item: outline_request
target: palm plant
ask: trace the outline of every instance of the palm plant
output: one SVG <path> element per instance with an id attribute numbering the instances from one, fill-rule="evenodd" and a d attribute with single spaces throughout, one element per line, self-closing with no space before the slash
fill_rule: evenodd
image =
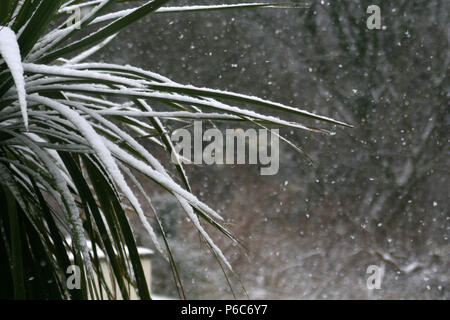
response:
<path id="1" fill-rule="evenodd" d="M 169 136 L 168 123 L 175 127 L 197 119 L 223 121 L 245 121 L 259 126 L 274 125 L 323 132 L 329 131 L 272 116 L 269 111 L 287 112 L 296 116 L 346 126 L 341 122 L 296 108 L 246 95 L 179 84 L 161 75 L 134 67 L 84 61 L 114 38 L 120 31 L 145 15 L 187 11 L 221 10 L 233 8 L 286 6 L 286 4 L 247 4 L 216 6 L 166 7 L 168 0 L 153 0 L 127 10 L 119 10 L 113 5 L 126 0 L 1 0 L 0 5 L 0 216 L 0 297 L 20 299 L 40 298 L 63 299 L 115 298 L 115 293 L 107 290 L 105 296 L 100 288 L 105 288 L 105 276 L 100 266 L 98 251 L 104 252 L 122 296 L 127 299 L 133 289 L 142 300 L 151 298 L 127 215 L 137 215 L 159 251 L 170 263 L 181 297 L 184 297 L 181 282 L 164 229 L 155 210 L 143 212 L 142 200 L 152 208 L 151 199 L 136 177 L 142 175 L 153 181 L 175 197 L 192 223 L 221 265 L 232 271 L 227 259 L 205 230 L 204 224 L 209 224 L 232 240 L 238 242 L 222 223 L 222 217 L 193 194 L 181 162 L 174 163 L 175 176 L 170 172 L 172 164 L 164 163 L 142 145 L 143 139 L 170 154 L 174 148 Z M 82 267 L 82 290 L 69 290 L 66 285 L 66 270 L 72 263 Z M 235 106 L 237 104 L 251 104 L 268 110 L 262 113 Z M 78 20 L 68 23 L 64 20 L 69 12 L 79 12 Z M 147 220 L 150 215 L 156 221 L 157 231 Z M 137 186 L 138 192 L 131 190 L 130 183 Z M 88 249 L 87 238 L 93 245 Z"/>

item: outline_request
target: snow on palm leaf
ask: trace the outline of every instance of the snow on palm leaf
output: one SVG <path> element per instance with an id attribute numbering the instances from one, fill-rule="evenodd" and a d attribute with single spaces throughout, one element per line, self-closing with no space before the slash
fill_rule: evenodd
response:
<path id="1" fill-rule="evenodd" d="M 16 87 L 19 102 L 25 127 L 28 128 L 28 122 L 27 107 L 25 86 L 24 73 L 22 65 L 20 49 L 18 44 L 16 35 L 13 30 L 8 27 L 4 26 L 0 26 L 0 54 L 3 58 L 9 69 L 13 77 Z"/>

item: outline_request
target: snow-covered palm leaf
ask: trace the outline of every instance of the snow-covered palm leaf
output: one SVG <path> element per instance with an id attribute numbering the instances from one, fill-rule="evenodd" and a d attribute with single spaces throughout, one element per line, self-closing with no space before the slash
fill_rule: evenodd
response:
<path id="1" fill-rule="evenodd" d="M 222 224 L 222 217 L 193 194 L 181 162 L 175 163 L 178 179 L 171 174 L 171 164 L 163 163 L 141 144 L 142 137 L 171 154 L 172 148 L 167 124 L 178 125 L 194 120 L 244 121 L 264 125 L 270 124 L 327 133 L 326 129 L 314 128 L 300 122 L 304 117 L 338 125 L 349 126 L 344 123 L 300 109 L 242 94 L 183 85 L 155 73 L 134 67 L 83 61 L 109 42 L 122 29 L 148 14 L 258 7 L 285 7 L 286 3 L 185 7 L 167 7 L 168 0 L 149 1 L 129 10 L 116 11 L 113 4 L 124 1 L 1 0 L 0 9 L 0 204 L 2 209 L 0 216 L 0 264 L 6 293 L 12 293 L 15 298 L 34 298 L 39 291 L 41 298 L 115 298 L 115 293 L 102 291 L 105 281 L 98 257 L 98 249 L 105 253 L 121 295 L 126 299 L 134 289 L 142 299 L 150 299 L 150 295 L 127 214 L 136 214 L 158 249 L 171 263 L 182 296 L 182 285 L 157 212 L 145 213 L 140 199 L 145 199 L 152 208 L 151 199 L 134 175 L 138 173 L 150 179 L 176 198 L 188 218 L 217 258 L 231 270 L 231 265 L 201 224 L 210 224 L 233 241 L 237 241 Z M 83 267 L 82 290 L 69 290 L 66 285 L 66 269 L 73 263 Z M 78 24 L 61 23 L 62 14 L 83 8 Z M 294 122 L 271 115 L 271 111 L 284 112 L 296 115 L 299 121 Z M 147 217 L 152 215 L 160 230 L 154 230 Z M 89 27 L 90 33 L 80 37 L 73 36 Z M 242 108 L 242 104 L 258 107 L 257 111 Z M 138 188 L 137 194 L 129 185 L 129 180 Z M 100 276 L 95 282 L 91 276 L 94 272 Z M 67 247 L 73 254 L 74 263 L 70 258 Z M 87 246 L 88 239 L 92 244 L 92 249 Z M 165 110 L 158 110 L 158 106 L 165 106 Z"/>

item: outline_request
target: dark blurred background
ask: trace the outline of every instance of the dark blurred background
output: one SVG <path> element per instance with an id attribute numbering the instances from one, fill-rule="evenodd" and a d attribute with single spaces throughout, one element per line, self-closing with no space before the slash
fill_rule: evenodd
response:
<path id="1" fill-rule="evenodd" d="M 309 154 L 314 163 L 285 143 L 280 145 L 280 170 L 276 176 L 260 176 L 258 166 L 186 166 L 195 194 L 226 217 L 227 225 L 244 244 L 244 249 L 233 246 L 214 231 L 215 239 L 225 251 L 251 298 L 288 299 L 365 299 L 369 298 L 406 299 L 450 299 L 449 190 L 449 22 L 450 2 L 436 0 L 344 1 L 308 1 L 311 8 L 239 10 L 198 13 L 154 14 L 126 30 L 95 58 L 110 62 L 135 65 L 164 75 L 178 82 L 249 94 L 316 112 L 353 124 L 355 129 L 332 128 L 338 134 L 329 136 L 297 130 L 281 129 L 281 133 Z M 166 225 L 189 298 L 231 298 L 232 294 L 220 268 L 186 220 L 176 202 L 149 183 L 148 188 Z M 176 290 L 168 264 L 158 257 L 154 257 L 153 286 L 156 293 L 176 297 Z M 378 265 L 383 272 L 381 290 L 368 290 L 366 269 L 369 265 Z M 371 3 L 381 7 L 382 30 L 368 30 L 366 9 Z M 234 3 L 230 1 L 172 1 L 171 5 Z M 245 297 L 237 278 L 230 277 L 237 297 Z M 136 226 L 140 245 L 150 245 L 144 233 Z"/>

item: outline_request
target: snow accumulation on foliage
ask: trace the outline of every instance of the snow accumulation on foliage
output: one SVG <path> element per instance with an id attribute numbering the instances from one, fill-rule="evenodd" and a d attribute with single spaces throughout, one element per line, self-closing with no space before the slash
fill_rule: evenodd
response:
<path id="1" fill-rule="evenodd" d="M 22 65 L 20 49 L 17 40 L 16 34 L 9 28 L 4 26 L 0 26 L 0 54 L 3 58 L 6 64 L 10 70 L 16 86 L 18 96 L 25 127 L 28 128 L 28 122 L 27 107 L 25 86 L 24 73 L 23 66 Z"/>

